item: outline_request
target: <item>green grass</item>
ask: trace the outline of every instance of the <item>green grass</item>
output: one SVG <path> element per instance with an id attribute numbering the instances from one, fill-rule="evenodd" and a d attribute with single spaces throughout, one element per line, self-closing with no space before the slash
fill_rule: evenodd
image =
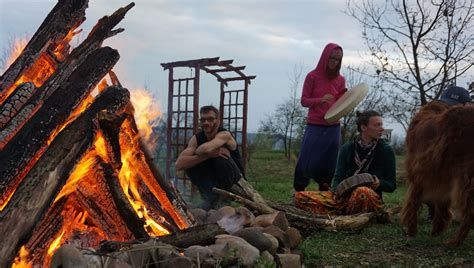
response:
<path id="1" fill-rule="evenodd" d="M 399 221 L 398 214 L 393 219 L 393 223 L 387 224 L 374 223 L 359 232 L 329 232 L 323 231 L 314 233 L 299 245 L 304 254 L 304 262 L 307 267 L 332 266 L 404 266 L 459 266 L 472 267 L 474 263 L 474 232 L 471 232 L 463 245 L 454 249 L 444 246 L 443 241 L 452 236 L 459 226 L 458 222 L 453 222 L 446 232 L 439 236 L 434 238 L 430 236 L 431 228 L 431 222 L 426 219 L 426 212 L 424 209 L 419 216 L 419 231 L 417 236 L 413 238 L 407 237 Z M 283 153 L 278 151 L 261 150 L 254 153 L 249 164 L 248 173 L 249 180 L 255 188 L 264 197 L 271 200 L 287 203 L 291 202 L 293 191 L 292 185 L 295 160 L 288 161 L 283 157 Z M 404 156 L 397 156 L 397 175 L 398 187 L 394 193 L 384 194 L 384 201 L 387 207 L 401 206 L 407 187 L 403 184 L 404 178 Z M 306 190 L 315 190 L 316 186 L 313 181 Z"/>

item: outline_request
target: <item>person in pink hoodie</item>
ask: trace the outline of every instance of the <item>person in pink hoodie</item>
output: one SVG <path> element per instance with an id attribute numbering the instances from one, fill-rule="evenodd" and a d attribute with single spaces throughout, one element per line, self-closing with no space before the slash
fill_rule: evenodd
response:
<path id="1" fill-rule="evenodd" d="M 316 68 L 307 74 L 304 84 L 302 93 L 301 102 L 302 106 L 309 108 L 307 119 L 307 124 L 302 142 L 301 150 L 295 170 L 294 181 L 294 187 L 295 191 L 304 191 L 309 184 L 310 179 L 314 179 L 319 185 L 319 191 L 328 191 L 334 174 L 341 136 L 339 122 L 328 123 L 323 117 L 329 109 L 347 90 L 345 84 L 345 79 L 340 73 L 343 51 L 339 45 L 332 43 L 327 44 L 322 53 Z"/>

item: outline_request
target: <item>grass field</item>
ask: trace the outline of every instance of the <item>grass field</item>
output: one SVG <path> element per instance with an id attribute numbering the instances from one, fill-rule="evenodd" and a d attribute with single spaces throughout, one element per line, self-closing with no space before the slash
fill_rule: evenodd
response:
<path id="1" fill-rule="evenodd" d="M 398 214 L 393 219 L 393 223 L 387 224 L 372 223 L 371 225 L 359 232 L 331 232 L 321 231 L 306 238 L 299 247 L 304 253 L 304 262 L 307 267 L 330 266 L 334 265 L 341 266 L 449 266 L 474 267 L 474 232 L 471 232 L 463 245 L 457 248 L 450 248 L 444 245 L 443 241 L 453 235 L 459 225 L 457 222 L 453 222 L 447 231 L 440 236 L 434 238 L 430 236 L 431 222 L 426 219 L 426 209 L 419 215 L 419 232 L 416 237 L 410 238 L 406 236 L 402 227 L 399 223 Z M 266 150 L 255 151 L 249 163 L 248 174 L 249 180 L 252 184 L 265 198 L 276 201 L 290 203 L 293 192 L 292 184 L 295 161 L 288 161 L 284 159 L 283 152 Z M 387 207 L 393 207 L 402 205 L 406 188 L 403 182 L 404 171 L 403 166 L 403 157 L 397 157 L 397 174 L 398 188 L 394 193 L 384 194 L 384 201 Z M 316 186 L 313 181 L 307 190 L 316 190 Z"/>

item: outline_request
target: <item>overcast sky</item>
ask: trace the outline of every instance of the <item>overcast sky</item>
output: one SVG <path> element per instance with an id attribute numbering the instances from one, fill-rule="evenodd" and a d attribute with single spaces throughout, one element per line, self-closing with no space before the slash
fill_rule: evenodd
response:
<path id="1" fill-rule="evenodd" d="M 234 66 L 246 65 L 245 74 L 258 76 L 249 87 L 249 100 L 248 127 L 251 132 L 256 131 L 262 118 L 273 111 L 276 105 L 284 101 L 290 95 L 290 83 L 289 76 L 295 65 L 301 65 L 303 70 L 303 79 L 307 72 L 314 68 L 324 46 L 329 42 L 339 43 L 345 51 L 343 65 L 362 63 L 365 48 L 361 36 L 361 28 L 353 19 L 343 13 L 346 4 L 346 0 L 235 0 L 231 1 L 189 0 L 184 1 L 158 0 L 135 0 L 136 6 L 130 10 L 123 21 L 118 25 L 126 30 L 104 43 L 119 50 L 121 58 L 115 69 L 122 83 L 127 88 L 142 87 L 146 85 L 159 103 L 162 111 L 166 111 L 167 103 L 167 78 L 168 72 L 163 70 L 159 63 L 210 57 L 219 57 L 223 59 L 234 59 Z M 3 46 L 11 36 L 32 36 L 57 1 L 53 0 L 0 0 L 0 34 Z M 86 35 L 101 16 L 110 14 L 120 7 L 127 5 L 131 1 L 115 0 L 90 0 L 86 14 L 87 20 L 81 27 Z M 200 105 L 211 103 L 218 106 L 219 84 L 213 76 L 202 71 L 201 98 Z"/>

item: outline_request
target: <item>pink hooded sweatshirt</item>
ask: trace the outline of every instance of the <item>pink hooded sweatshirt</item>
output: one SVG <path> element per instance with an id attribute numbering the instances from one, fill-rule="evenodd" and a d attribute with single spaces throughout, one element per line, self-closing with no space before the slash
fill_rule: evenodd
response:
<path id="1" fill-rule="evenodd" d="M 333 76 L 328 75 L 326 71 L 330 55 L 333 49 L 337 48 L 342 49 L 339 45 L 332 43 L 327 44 L 322 53 L 319 61 L 315 69 L 307 74 L 304 84 L 302 93 L 301 102 L 302 106 L 309 108 L 307 120 L 307 124 L 326 125 L 337 125 L 339 122 L 328 123 L 324 118 L 324 116 L 334 102 L 342 96 L 346 92 L 345 79 L 338 71 L 337 75 Z M 335 97 L 333 100 L 327 103 L 319 103 L 325 94 L 330 94 Z M 340 69 L 341 65 L 340 63 L 338 67 Z"/>

